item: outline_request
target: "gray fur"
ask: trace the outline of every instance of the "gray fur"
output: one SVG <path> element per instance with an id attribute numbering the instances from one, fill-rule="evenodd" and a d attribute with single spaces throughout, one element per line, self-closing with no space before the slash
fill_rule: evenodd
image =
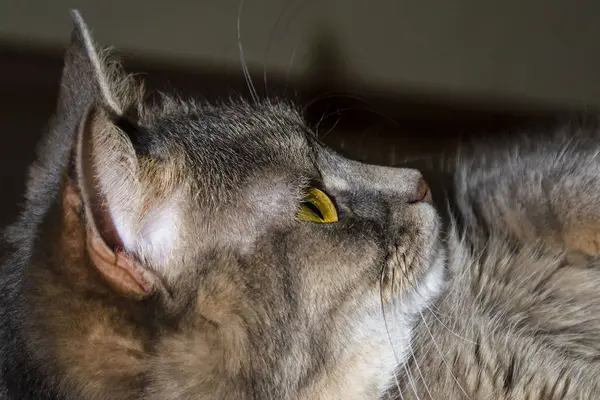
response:
<path id="1" fill-rule="evenodd" d="M 6 236 L 13 248 L 0 273 L 0 399 L 379 399 L 388 396 L 405 399 L 473 399 L 594 398 L 599 388 L 600 280 L 597 257 L 600 251 L 598 176 L 600 143 L 596 128 L 572 125 L 561 128 L 549 140 L 525 139 L 512 145 L 485 145 L 459 156 L 445 240 L 440 237 L 440 221 L 434 208 L 421 198 L 419 171 L 379 167 L 348 160 L 319 143 L 293 106 L 273 99 L 250 104 L 237 99 L 213 105 L 164 96 L 155 104 L 144 104 L 143 85 L 131 81 L 114 62 L 97 50 L 81 17 L 74 13 L 75 28 L 66 59 L 57 112 L 30 172 L 25 210 Z M 109 286 L 110 279 L 96 271 L 85 243 L 92 234 L 100 234 L 108 245 L 117 236 L 114 248 L 133 260 L 150 282 L 150 295 L 131 298 Z M 340 222 L 322 225 L 297 220 L 296 212 L 307 187 L 316 183 L 336 201 Z"/>
<path id="2" fill-rule="evenodd" d="M 0 272 L 0 307 L 3 324 L 0 328 L 0 386 L 7 398 L 22 399 L 241 399 L 376 399 L 393 384 L 396 366 L 404 361 L 414 319 L 443 289 L 444 251 L 439 240 L 439 220 L 433 206 L 422 199 L 421 174 L 413 170 L 376 167 L 347 160 L 319 143 L 294 107 L 276 100 L 249 104 L 238 99 L 211 105 L 164 96 L 156 104 L 142 104 L 143 90 L 96 50 L 81 16 L 74 14 L 75 28 L 62 79 L 58 110 L 29 177 L 27 203 L 18 223 L 9 230 L 8 239 L 15 249 Z M 99 236 L 107 249 L 132 261 L 151 292 L 134 296 L 96 266 L 89 242 Z M 298 220 L 296 214 L 308 185 L 317 185 L 334 198 L 342 219 L 338 223 L 320 224 Z M 409 278 L 423 285 L 418 294 L 407 282 Z M 387 328 L 384 314 L 400 322 Z"/>
<path id="3" fill-rule="evenodd" d="M 600 267 L 598 240 L 600 209 L 600 133 L 594 120 L 561 124 L 553 133 L 538 135 L 532 132 L 511 144 L 494 141 L 465 149 L 458 158 L 454 184 L 455 194 L 454 220 L 449 224 L 448 257 L 451 274 L 450 288 L 424 315 L 418 325 L 413 343 L 414 356 L 409 362 L 411 374 L 403 374 L 403 399 L 596 399 L 600 392 Z"/>

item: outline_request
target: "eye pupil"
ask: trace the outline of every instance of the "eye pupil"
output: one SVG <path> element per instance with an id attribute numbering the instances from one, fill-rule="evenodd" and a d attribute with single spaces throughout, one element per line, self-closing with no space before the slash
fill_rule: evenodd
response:
<path id="1" fill-rule="evenodd" d="M 324 216 L 322 214 L 320 210 L 316 205 L 311 202 L 307 201 L 306 201 L 302 203 L 303 205 L 304 206 L 308 208 L 316 215 L 322 220 L 324 220 Z"/>

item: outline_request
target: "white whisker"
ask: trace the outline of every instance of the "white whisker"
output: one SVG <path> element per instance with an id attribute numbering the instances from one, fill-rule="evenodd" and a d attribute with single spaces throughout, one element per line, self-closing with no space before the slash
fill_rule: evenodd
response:
<path id="1" fill-rule="evenodd" d="M 456 377 L 452 372 L 451 368 L 448 364 L 443 354 L 443 352 L 436 341 L 434 336 L 431 332 L 423 315 L 421 311 L 419 311 L 423 323 L 431 339 L 434 346 L 440 355 L 441 359 L 450 375 L 453 379 L 457 385 L 466 397 L 467 399 L 471 400 L 470 396 L 466 392 Z"/>
<path id="2" fill-rule="evenodd" d="M 417 359 L 413 350 L 412 342 L 410 343 L 409 344 L 409 348 L 410 354 L 412 358 L 414 361 L 415 366 L 427 393 L 430 399 L 433 400 L 433 398 L 423 374 L 420 367 Z"/>
<path id="3" fill-rule="evenodd" d="M 240 59 L 244 76 L 246 80 L 250 94 L 255 103 L 259 103 L 258 94 L 252 82 L 250 74 L 245 60 L 242 43 L 241 36 L 241 17 L 243 8 L 244 0 L 240 0 L 240 3 L 238 8 L 237 23 L 237 34 L 238 44 Z"/>
<path id="4" fill-rule="evenodd" d="M 433 316 L 440 324 L 440 325 L 453 335 L 458 338 L 468 343 L 472 344 L 476 344 L 476 343 L 462 336 L 455 332 L 451 329 L 443 322 L 441 320 L 435 313 L 443 314 L 435 305 L 429 305 L 429 300 L 422 295 L 419 290 L 416 284 L 413 282 L 403 269 L 403 274 L 407 281 L 409 285 L 415 292 L 424 301 L 423 303 L 425 307 Z"/>
<path id="5" fill-rule="evenodd" d="M 281 9 L 276 19 L 273 27 L 270 33 L 263 63 L 263 77 L 264 83 L 265 95 L 268 95 L 267 72 L 267 67 L 269 59 L 269 55 L 271 48 L 272 43 L 275 36 L 276 31 L 279 25 L 281 18 L 285 12 L 285 11 L 291 3 L 289 0 L 285 2 L 285 3 Z"/>
<path id="6" fill-rule="evenodd" d="M 394 356 L 397 364 L 401 364 L 398 357 L 390 334 L 389 329 L 387 322 L 384 304 L 383 293 L 383 280 L 385 271 L 384 267 L 381 272 L 380 281 L 380 298 L 381 310 L 384 323 L 388 339 Z M 404 400 L 404 398 L 402 394 L 402 390 L 399 383 L 397 375 L 395 369 L 393 373 L 394 374 L 394 378 L 397 390 L 400 395 L 401 399 Z"/>
<path id="7" fill-rule="evenodd" d="M 409 381 L 409 383 L 417 400 L 420 400 L 420 395 L 419 397 L 418 393 L 415 380 L 410 370 L 407 365 L 406 361 L 402 363 L 403 368 Z M 400 304 L 402 304 L 402 291 L 400 291 Z M 409 347 L 410 348 L 412 353 L 411 345 L 409 342 Z M 392 302 L 392 307 L 393 309 L 394 305 Z M 394 311 L 393 313 L 391 314 L 396 315 Z M 389 330 L 388 332 L 388 338 L 389 336 Z M 387 324 L 386 322 L 386 326 L 387 328 Z M 390 337 L 390 341 L 391 343 L 391 339 Z"/>
<path id="8" fill-rule="evenodd" d="M 289 81 L 289 77 L 291 72 L 291 70 L 298 48 L 298 43 L 296 43 L 289 63 L 288 64 L 285 77 L 285 81 L 284 92 L 287 92 L 288 85 Z"/>

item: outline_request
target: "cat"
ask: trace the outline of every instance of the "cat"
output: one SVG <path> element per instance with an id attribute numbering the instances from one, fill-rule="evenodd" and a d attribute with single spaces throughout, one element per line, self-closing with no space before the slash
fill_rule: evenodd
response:
<path id="1" fill-rule="evenodd" d="M 164 96 L 149 102 L 141 83 L 124 74 L 117 62 L 96 47 L 79 12 L 73 11 L 74 28 L 66 56 L 56 113 L 30 172 L 23 214 L 6 235 L 12 251 L 0 272 L 0 394 L 6 399 L 378 399 L 394 384 L 396 368 L 406 359 L 414 320 L 444 288 L 446 269 L 439 217 L 420 171 L 362 164 L 347 159 L 322 145 L 293 106 L 283 101 L 265 100 L 249 103 L 240 99 L 211 104 Z M 418 284 L 418 292 L 407 282 Z"/>
<path id="2" fill-rule="evenodd" d="M 213 104 L 163 96 L 150 103 L 140 83 L 123 73 L 118 64 L 95 46 L 80 14 L 73 11 L 74 29 L 66 56 L 57 110 L 31 169 L 23 214 L 5 235 L 13 249 L 0 272 L 0 397 L 17 399 L 594 399 L 599 392 L 600 272 L 598 267 L 600 195 L 595 191 L 599 177 L 600 130 L 591 124 L 565 124 L 543 137 L 527 135 L 511 143 L 478 143 L 458 154 L 446 197 L 434 199 L 419 170 L 368 165 L 347 159 L 321 144 L 293 106 L 276 99 L 254 101 L 234 100 Z"/>
<path id="3" fill-rule="evenodd" d="M 401 394 L 390 394 L 391 398 L 415 399 L 600 399 L 600 195 L 600 126 L 595 116 L 556 122 L 554 129 L 516 135 L 513 141 L 503 143 L 500 139 L 468 144 L 456 156 L 449 200 L 451 221 L 447 231 L 448 289 L 431 304 L 415 326 L 409 361 L 399 370 Z"/>

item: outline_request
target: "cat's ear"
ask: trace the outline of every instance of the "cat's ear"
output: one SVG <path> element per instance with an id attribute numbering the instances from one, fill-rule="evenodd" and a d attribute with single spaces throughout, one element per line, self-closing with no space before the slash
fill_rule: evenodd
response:
<path id="1" fill-rule="evenodd" d="M 88 28 L 78 12 L 72 11 L 74 26 L 64 65 L 54 132 L 45 148 L 52 152 L 58 142 L 69 142 L 70 172 L 64 189 L 63 198 L 68 206 L 83 207 L 87 253 L 92 263 L 106 281 L 122 293 L 139 298 L 158 290 L 163 291 L 162 279 L 168 279 L 170 258 L 175 253 L 174 246 L 178 243 L 180 214 L 176 196 L 172 190 L 176 185 L 172 184 L 175 168 L 169 168 L 168 163 L 154 162 L 138 155 L 132 141 L 142 129 L 137 117 L 142 107 L 143 87 L 132 80 L 121 69 L 118 63 L 110 60 L 94 44 Z M 54 165 L 56 154 L 43 164 Z"/>
<path id="2" fill-rule="evenodd" d="M 109 57 L 106 51 L 98 48 L 94 43 L 91 33 L 80 13 L 76 10 L 72 10 L 73 27 L 69 46 L 66 53 L 59 98 L 59 115 L 66 115 L 77 116 L 78 120 L 91 104 L 102 105 L 113 113 L 121 115 L 132 110 L 137 111 L 143 97 L 143 86 L 124 73 L 119 63 L 114 59 Z"/>
<path id="3" fill-rule="evenodd" d="M 126 294 L 142 297 L 151 291 L 153 279 L 152 270 L 141 266 L 134 252 L 138 241 L 136 229 L 143 203 L 143 195 L 138 178 L 138 161 L 132 145 L 127 136 L 114 122 L 116 117 L 113 111 L 102 106 L 92 106 L 85 114 L 81 122 L 74 155 L 74 162 L 76 169 L 76 185 L 83 201 L 87 239 L 87 250 L 92 263 L 110 284 Z"/>
<path id="4" fill-rule="evenodd" d="M 71 160 L 79 125 L 86 111 L 92 106 L 102 106 L 117 114 L 125 113 L 136 120 L 142 114 L 144 93 L 142 84 L 125 73 L 117 61 L 108 57 L 106 51 L 99 50 L 94 44 L 89 31 L 80 14 L 76 11 L 72 11 L 73 25 L 70 43 L 66 50 L 55 113 L 49 124 L 48 131 L 38 146 L 36 161 L 30 168 L 27 189 L 27 199 L 33 204 L 38 204 L 40 194 L 47 193 L 48 181 L 57 181 Z"/>
<path id="5" fill-rule="evenodd" d="M 130 139 L 131 124 L 122 124 L 122 118 L 103 106 L 95 106 L 90 108 L 81 122 L 74 155 L 76 176 L 74 181 L 82 201 L 85 217 L 87 249 L 90 259 L 96 268 L 111 285 L 128 295 L 142 297 L 156 290 L 164 291 L 160 277 L 167 278 L 173 272 L 169 269 L 171 257 L 175 252 L 175 246 L 180 242 L 181 212 L 177 184 L 170 180 L 172 170 L 160 163 L 150 161 L 146 163 L 139 158 Z"/>
<path id="6" fill-rule="evenodd" d="M 84 106 L 76 123 L 77 134 L 71 155 L 74 172 L 72 182 L 80 196 L 84 207 L 88 254 L 93 264 L 110 284 L 126 294 L 140 297 L 148 294 L 161 284 L 155 273 L 168 262 L 166 255 L 171 254 L 176 235 L 177 214 L 171 195 L 158 196 L 153 192 L 152 179 L 142 179 L 139 160 L 130 137 L 139 127 L 136 121 L 124 116 L 124 106 L 132 105 L 128 96 L 132 89 L 125 75 L 115 74 L 114 65 L 108 66 L 94 46 L 89 31 L 78 12 L 73 11 L 74 27 L 71 44 L 67 54 L 61 90 L 62 106 L 75 110 Z M 150 163 L 153 169 L 144 169 L 146 175 L 160 180 L 160 170 L 154 163 Z"/>
<path id="7" fill-rule="evenodd" d="M 119 79 L 116 77 L 111 77 L 108 70 L 102 55 L 95 46 L 90 31 L 78 10 L 72 10 L 71 13 L 73 20 L 73 28 L 69 53 L 72 58 L 71 63 L 66 65 L 67 73 L 71 72 L 77 75 L 77 79 L 71 79 L 71 81 L 89 81 L 92 86 L 93 95 L 113 112 L 118 114 L 122 114 L 122 107 L 119 103 L 114 90 L 114 84 L 113 79 Z"/>

